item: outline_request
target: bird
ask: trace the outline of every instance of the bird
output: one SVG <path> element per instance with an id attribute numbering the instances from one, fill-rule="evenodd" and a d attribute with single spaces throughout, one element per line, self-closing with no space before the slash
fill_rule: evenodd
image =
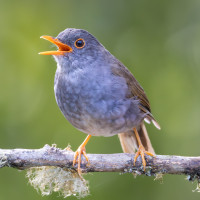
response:
<path id="1" fill-rule="evenodd" d="M 143 89 L 129 70 L 113 55 L 91 34 L 87 30 L 72 28 L 67 28 L 55 37 L 44 35 L 40 38 L 47 40 L 57 46 L 58 50 L 40 52 L 41 55 L 52 55 L 57 63 L 57 67 L 54 82 L 54 91 L 57 104 L 66 119 L 76 128 L 82 132 L 87 134 L 87 137 L 74 154 L 73 162 L 73 166 L 77 165 L 77 171 L 80 177 L 82 173 L 81 166 L 81 157 L 84 156 L 87 162 L 89 162 L 85 147 L 91 136 L 101 136 L 108 137 L 118 135 L 124 153 L 135 153 L 134 166 L 139 155 L 141 156 L 144 172 L 146 165 L 145 154 L 155 157 L 155 152 L 147 132 L 144 122 L 153 123 L 156 128 L 160 129 L 160 126 L 152 115 L 149 101 Z"/>

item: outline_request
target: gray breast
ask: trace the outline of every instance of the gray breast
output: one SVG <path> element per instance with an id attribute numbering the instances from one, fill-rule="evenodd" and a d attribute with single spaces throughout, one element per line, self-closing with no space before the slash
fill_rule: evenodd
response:
<path id="1" fill-rule="evenodd" d="M 55 80 L 54 89 L 57 103 L 60 109 L 69 122 L 74 126 L 80 130 L 88 134 L 96 135 L 101 136 L 111 136 L 119 133 L 124 132 L 129 130 L 135 126 L 139 125 L 144 116 L 140 112 L 138 106 L 138 101 L 135 99 L 126 99 L 127 86 L 124 80 L 120 79 L 120 77 L 116 77 L 112 75 L 108 72 L 104 73 L 96 71 L 91 74 L 86 72 L 78 74 L 70 75 L 70 77 L 65 74 L 58 72 L 56 73 Z"/>

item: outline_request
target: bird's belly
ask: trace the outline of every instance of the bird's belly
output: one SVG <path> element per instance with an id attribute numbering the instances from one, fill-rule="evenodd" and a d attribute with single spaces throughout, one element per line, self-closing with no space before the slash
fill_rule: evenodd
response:
<path id="1" fill-rule="evenodd" d="M 106 86 L 110 84 L 106 84 L 102 88 L 101 84 L 97 84 L 94 80 L 91 81 L 86 85 L 79 83 L 77 86 L 77 83 L 68 82 L 65 80 L 59 79 L 54 86 L 54 89 L 57 103 L 60 109 L 68 121 L 74 126 L 78 129 L 88 134 L 99 136 L 111 136 L 123 132 L 131 130 L 133 127 L 138 126 L 143 118 L 139 110 L 137 100 L 129 99 L 125 98 L 123 94 L 120 95 L 106 87 Z"/>
<path id="2" fill-rule="evenodd" d="M 134 126 L 138 126 L 141 121 L 141 117 L 136 109 L 129 108 L 133 106 L 132 101 L 116 100 L 103 100 L 95 101 L 93 97 L 91 98 L 82 98 L 81 94 L 67 93 L 63 94 L 59 93 L 59 96 L 57 93 L 56 96 L 57 104 L 64 115 L 69 122 L 78 129 L 85 133 L 97 136 L 103 136 L 107 137 L 112 136 L 119 133 L 124 132 L 131 130 Z"/>

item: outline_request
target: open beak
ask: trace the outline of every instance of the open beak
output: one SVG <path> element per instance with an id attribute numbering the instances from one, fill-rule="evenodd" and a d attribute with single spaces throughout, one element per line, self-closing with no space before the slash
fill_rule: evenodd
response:
<path id="1" fill-rule="evenodd" d="M 71 47 L 61 42 L 57 39 L 53 37 L 49 36 L 43 36 L 39 37 L 49 41 L 54 44 L 58 47 L 58 50 L 56 51 L 49 51 L 41 52 L 38 54 L 45 55 L 65 55 L 63 54 L 71 52 L 73 51 Z"/>

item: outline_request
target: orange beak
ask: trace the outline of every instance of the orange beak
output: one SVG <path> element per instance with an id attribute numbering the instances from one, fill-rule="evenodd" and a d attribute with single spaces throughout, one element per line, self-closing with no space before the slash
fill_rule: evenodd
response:
<path id="1" fill-rule="evenodd" d="M 41 52 L 38 54 L 45 55 L 65 55 L 63 54 L 71 52 L 73 51 L 71 47 L 61 42 L 57 39 L 53 37 L 49 36 L 43 36 L 39 37 L 49 41 L 54 44 L 58 47 L 58 50 L 56 51 L 49 51 Z"/>

